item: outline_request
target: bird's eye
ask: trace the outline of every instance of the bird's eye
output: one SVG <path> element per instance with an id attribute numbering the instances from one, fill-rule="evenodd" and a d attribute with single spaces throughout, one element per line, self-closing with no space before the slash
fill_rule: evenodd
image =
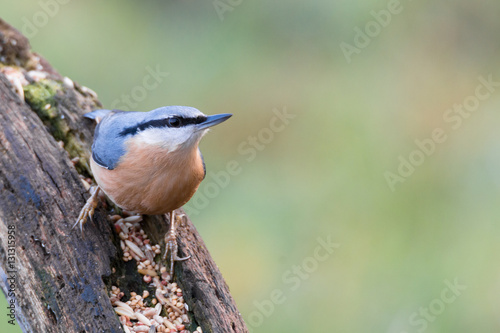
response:
<path id="1" fill-rule="evenodd" d="M 173 127 L 176 128 L 181 126 L 181 120 L 179 118 L 175 117 L 170 117 L 172 118 L 168 118 L 167 122 L 169 127 Z"/>

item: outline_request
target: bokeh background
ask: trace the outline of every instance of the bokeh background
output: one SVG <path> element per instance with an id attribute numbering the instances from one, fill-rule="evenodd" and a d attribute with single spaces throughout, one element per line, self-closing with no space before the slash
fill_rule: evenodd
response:
<path id="1" fill-rule="evenodd" d="M 43 55 L 60 73 L 96 91 L 104 106 L 146 111 L 164 105 L 190 105 L 208 114 L 231 112 L 235 116 L 209 133 L 201 144 L 209 175 L 187 208 L 232 291 L 243 317 L 254 332 L 500 332 L 500 130 L 500 85 L 492 84 L 488 96 L 474 105 L 476 89 L 486 94 L 479 77 L 500 83 L 500 1 L 346 1 L 250 0 L 182 1 L 118 1 L 24 0 L 1 2 L 0 17 L 30 36 L 33 49 Z M 441 129 L 447 140 L 436 144 L 433 152 L 423 156 L 414 140 L 427 142 L 435 129 Z M 387 172 L 397 175 L 401 161 L 411 157 L 419 164 L 389 186 Z M 140 90 L 150 69 L 161 71 L 156 89 Z M 237 161 L 239 170 L 218 184 L 211 175 L 227 171 L 229 161 Z M 336 244 L 329 254 L 317 246 L 329 240 Z M 282 127 L 276 113 L 294 115 Z M 472 111 L 452 111 L 466 101 Z M 360 36 L 368 28 L 371 36 Z"/>

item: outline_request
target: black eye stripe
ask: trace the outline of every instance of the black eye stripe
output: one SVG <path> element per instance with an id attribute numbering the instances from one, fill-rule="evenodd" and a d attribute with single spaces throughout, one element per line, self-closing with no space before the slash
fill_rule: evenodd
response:
<path id="1" fill-rule="evenodd" d="M 206 116 L 191 117 L 187 118 L 187 117 L 172 116 L 172 117 L 147 121 L 134 126 L 128 127 L 123 130 L 118 134 L 121 136 L 125 136 L 130 134 L 133 135 L 148 128 L 159 128 L 168 127 L 177 128 L 189 125 L 196 124 L 200 124 L 206 120 Z M 180 125 L 172 126 L 173 118 L 179 119 Z"/>

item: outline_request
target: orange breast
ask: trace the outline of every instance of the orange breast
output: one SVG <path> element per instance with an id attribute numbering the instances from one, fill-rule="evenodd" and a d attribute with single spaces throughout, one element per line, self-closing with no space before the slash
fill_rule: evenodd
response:
<path id="1" fill-rule="evenodd" d="M 123 209 L 143 214 L 155 215 L 167 213 L 176 209 L 187 203 L 194 194 L 204 177 L 203 163 L 197 147 L 193 147 L 190 151 L 180 149 L 170 154 L 160 147 L 153 145 L 137 145 L 131 142 L 128 147 L 128 152 L 114 170 L 108 170 L 97 165 L 92 158 L 91 167 L 98 184 L 111 200 Z"/>

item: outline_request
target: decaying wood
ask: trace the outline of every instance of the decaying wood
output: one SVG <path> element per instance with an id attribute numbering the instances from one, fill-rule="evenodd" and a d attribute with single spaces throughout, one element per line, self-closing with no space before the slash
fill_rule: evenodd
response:
<path id="1" fill-rule="evenodd" d="M 58 110 L 54 119 L 45 119 L 17 93 L 6 71 L 0 72 L 0 284 L 8 300 L 15 299 L 16 322 L 26 332 L 122 332 L 121 326 L 109 300 L 108 293 L 111 285 L 116 284 L 125 292 L 134 287 L 139 292 L 147 287 L 137 272 L 121 260 L 122 255 L 117 237 L 107 217 L 110 212 L 102 205 L 97 209 L 93 220 L 84 225 L 84 237 L 72 226 L 88 196 L 77 169 L 85 177 L 90 176 L 87 163 L 94 124 L 81 116 L 101 105 L 91 91 L 63 79 L 44 59 L 30 52 L 28 41 L 18 32 L 0 19 L 0 70 L 8 65 L 21 71 L 38 70 L 48 74 L 49 79 L 60 83 L 60 87 L 47 108 Z M 194 327 L 201 326 L 204 332 L 248 332 L 227 286 L 203 241 L 187 216 L 178 230 L 180 255 L 190 254 L 192 258 L 176 265 L 176 279 L 190 308 Z M 144 227 L 151 239 L 163 245 L 163 237 L 169 226 L 163 217 L 153 216 L 145 220 Z M 11 286 L 16 297 L 8 296 Z M 58 131 L 62 125 L 64 137 Z M 58 141 L 63 141 L 67 152 Z"/>

